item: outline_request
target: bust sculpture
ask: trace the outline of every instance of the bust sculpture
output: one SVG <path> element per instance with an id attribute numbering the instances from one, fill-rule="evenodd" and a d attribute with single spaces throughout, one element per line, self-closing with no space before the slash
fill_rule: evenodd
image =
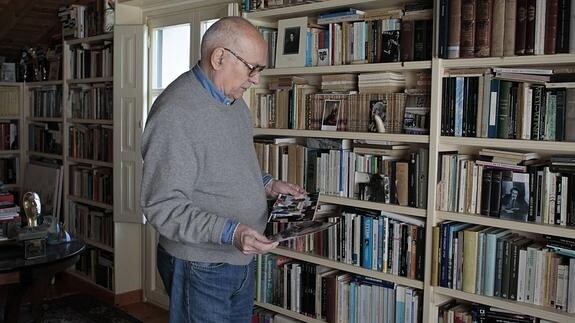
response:
<path id="1" fill-rule="evenodd" d="M 26 218 L 28 228 L 33 228 L 38 226 L 38 218 L 41 213 L 41 204 L 39 195 L 35 192 L 26 192 L 23 197 L 23 206 Z"/>

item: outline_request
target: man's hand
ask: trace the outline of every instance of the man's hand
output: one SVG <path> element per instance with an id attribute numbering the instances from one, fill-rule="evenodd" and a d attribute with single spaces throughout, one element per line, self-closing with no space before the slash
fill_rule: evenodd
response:
<path id="1" fill-rule="evenodd" d="M 234 236 L 233 243 L 236 248 L 240 251 L 245 254 L 251 254 L 264 253 L 277 247 L 279 243 L 270 240 L 258 232 L 249 227 L 245 225 L 240 223 L 236 229 Z"/>
<path id="2" fill-rule="evenodd" d="M 297 198 L 302 196 L 307 193 L 303 188 L 298 185 L 282 181 L 276 180 L 272 180 L 272 183 L 266 188 L 266 192 L 267 196 L 273 198 L 277 197 L 280 193 L 284 194 L 288 194 L 293 196 Z"/>

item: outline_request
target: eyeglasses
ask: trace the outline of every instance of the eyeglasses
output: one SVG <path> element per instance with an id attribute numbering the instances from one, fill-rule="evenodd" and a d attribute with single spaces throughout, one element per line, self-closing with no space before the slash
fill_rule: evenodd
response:
<path id="1" fill-rule="evenodd" d="M 257 65 L 253 65 L 249 63 L 248 62 L 233 51 L 232 50 L 227 48 L 222 48 L 227 51 L 233 55 L 247 67 L 249 71 L 249 76 L 252 77 L 259 73 L 261 73 L 265 68 L 265 66 Z"/>

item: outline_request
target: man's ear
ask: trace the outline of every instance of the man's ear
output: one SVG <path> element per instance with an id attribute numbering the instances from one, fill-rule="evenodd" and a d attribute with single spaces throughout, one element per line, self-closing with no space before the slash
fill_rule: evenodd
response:
<path id="1" fill-rule="evenodd" d="M 217 48 L 212 52 L 210 62 L 214 70 L 218 70 L 222 68 L 223 64 L 224 54 L 224 50 L 221 48 Z"/>

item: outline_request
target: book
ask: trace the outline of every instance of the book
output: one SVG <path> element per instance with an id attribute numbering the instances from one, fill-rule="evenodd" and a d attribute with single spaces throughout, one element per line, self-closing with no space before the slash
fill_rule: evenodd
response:
<path id="1" fill-rule="evenodd" d="M 286 229 L 274 234 L 267 236 L 268 240 L 280 242 L 319 232 L 328 229 L 328 228 L 337 224 L 337 222 L 331 222 L 315 221 L 307 221 L 293 222 L 289 223 Z"/>

